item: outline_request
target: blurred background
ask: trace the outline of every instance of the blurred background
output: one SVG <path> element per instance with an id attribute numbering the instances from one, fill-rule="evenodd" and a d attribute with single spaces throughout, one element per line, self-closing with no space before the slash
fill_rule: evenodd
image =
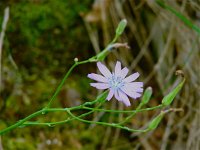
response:
<path id="1" fill-rule="evenodd" d="M 161 7 L 153 0 L 86 0 L 82 1 L 76 0 L 0 0 L 0 25 L 6 27 L 0 30 L 1 34 L 0 43 L 1 76 L 0 87 L 0 130 L 10 125 L 45 106 L 63 77 L 74 61 L 75 56 L 80 60 L 84 60 L 98 53 L 113 39 L 116 28 L 121 19 L 126 18 L 128 23 L 126 30 L 117 42 L 128 42 L 130 49 L 121 48 L 114 51 L 106 58 L 105 62 L 109 68 L 113 68 L 115 61 L 119 60 L 132 71 L 141 73 L 139 80 L 145 83 L 145 88 L 149 86 L 153 87 L 153 96 L 147 107 L 155 106 L 161 103 L 162 97 L 168 93 L 180 81 L 174 74 L 176 70 L 183 70 L 186 80 L 184 87 L 173 103 L 172 107 L 183 108 L 185 112 L 169 113 L 155 131 L 141 134 L 132 133 L 119 129 L 96 125 L 90 125 L 76 121 L 53 127 L 32 126 L 16 129 L 1 137 L 0 149 L 11 150 L 61 150 L 65 149 L 80 150 L 106 149 L 111 150 L 127 150 L 131 149 L 142 150 L 200 150 L 200 80 L 200 38 L 197 32 L 183 23 L 177 16 L 166 9 Z M 87 73 L 96 72 L 96 63 L 81 65 L 72 72 L 52 107 L 68 107 L 78 105 L 86 101 L 94 99 L 99 92 L 88 85 L 90 81 L 87 77 Z M 200 27 L 200 0 L 164 0 L 166 4 L 185 16 L 191 23 Z M 133 128 L 139 128 L 145 126 L 154 115 L 158 114 L 159 110 L 146 113 L 140 113 L 132 119 L 127 125 Z M 122 121 L 126 116 L 121 114 L 94 113 L 86 118 L 91 120 L 95 119 L 110 122 Z M 47 115 L 38 117 L 34 119 L 43 122 L 52 122 L 67 119 L 64 113 L 50 113 Z M 133 110 L 138 105 L 138 101 L 132 101 L 132 107 L 126 108 L 123 104 L 113 101 L 105 104 L 106 109 L 122 109 Z M 9 18 L 6 24 L 6 16 Z"/>

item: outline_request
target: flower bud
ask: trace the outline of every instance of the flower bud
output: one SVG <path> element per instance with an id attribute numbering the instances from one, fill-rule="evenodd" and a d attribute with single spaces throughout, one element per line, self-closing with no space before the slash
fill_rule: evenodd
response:
<path id="1" fill-rule="evenodd" d="M 174 91 L 172 91 L 167 95 L 163 98 L 162 103 L 164 106 L 167 106 L 171 104 L 175 97 L 181 89 L 182 88 L 185 81 L 185 77 L 182 82 L 177 85 L 173 90 Z"/>
<path id="2" fill-rule="evenodd" d="M 151 97 L 152 93 L 152 89 L 153 88 L 150 87 L 146 88 L 146 89 L 143 95 L 141 103 L 144 105 L 148 103 Z"/>
<path id="3" fill-rule="evenodd" d="M 75 60 L 73 61 L 78 62 L 78 58 L 77 57 L 73 59 Z"/>
<path id="4" fill-rule="evenodd" d="M 156 129 L 159 124 L 164 116 L 165 112 L 161 111 L 161 113 L 152 120 L 148 126 L 149 131 L 150 130 L 152 130 Z"/>
<path id="5" fill-rule="evenodd" d="M 124 19 L 121 21 L 120 22 L 116 30 L 116 35 L 118 35 L 118 36 L 122 34 L 123 33 L 125 28 L 127 24 L 127 20 L 125 19 Z"/>

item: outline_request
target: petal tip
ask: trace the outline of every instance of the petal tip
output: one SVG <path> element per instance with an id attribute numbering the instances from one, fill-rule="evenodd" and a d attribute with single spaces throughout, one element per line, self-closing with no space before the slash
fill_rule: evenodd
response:
<path id="1" fill-rule="evenodd" d="M 109 101 L 112 99 L 107 97 L 106 100 Z"/>
<path id="2" fill-rule="evenodd" d="M 97 62 L 97 66 L 102 65 L 104 65 L 100 62 Z"/>
<path id="3" fill-rule="evenodd" d="M 90 78 L 91 78 L 92 74 L 88 74 L 87 77 Z"/>
<path id="4" fill-rule="evenodd" d="M 131 103 L 129 102 L 125 102 L 127 103 L 123 102 L 126 106 L 127 107 L 131 106 Z"/>

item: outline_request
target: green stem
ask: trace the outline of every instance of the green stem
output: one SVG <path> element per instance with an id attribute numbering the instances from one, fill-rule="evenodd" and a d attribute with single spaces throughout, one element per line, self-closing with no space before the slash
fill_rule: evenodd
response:
<path id="1" fill-rule="evenodd" d="M 162 108 L 163 106 L 164 105 L 160 105 L 152 107 L 142 109 L 130 110 L 125 111 L 127 110 L 123 111 L 125 110 L 110 110 L 104 109 L 92 108 L 84 106 L 80 109 L 83 109 L 92 110 L 105 112 L 116 113 L 136 113 L 140 112 L 149 111 Z"/>
<path id="2" fill-rule="evenodd" d="M 67 111 L 69 115 L 79 121 L 86 123 L 93 124 L 97 124 L 107 126 L 109 126 L 122 129 L 126 130 L 130 132 L 146 132 L 149 130 L 147 129 L 142 130 L 138 129 L 132 129 L 125 126 L 122 126 L 118 124 L 114 123 L 99 122 L 95 121 L 91 121 L 82 119 L 72 114 L 70 110 L 68 109 Z"/>
<path id="3" fill-rule="evenodd" d="M 44 110 L 40 110 L 30 115 L 25 118 L 10 126 L 0 131 L 0 135 L 2 135 L 16 128 L 21 125 L 28 120 L 29 120 L 37 116 L 43 114 L 41 113 L 45 113 Z"/>
<path id="4" fill-rule="evenodd" d="M 62 121 L 52 122 L 45 123 L 37 122 L 26 122 L 22 124 L 26 126 L 29 125 L 40 125 L 52 127 L 56 125 L 68 123 L 69 122 L 75 120 L 75 118 L 69 118 L 67 119 Z M 84 117 L 94 112 L 95 111 L 90 111 L 88 112 L 78 116 L 80 118 Z"/>
<path id="5" fill-rule="evenodd" d="M 117 35 L 115 35 L 115 36 L 110 44 L 112 44 L 116 42 L 119 36 Z"/>
<path id="6" fill-rule="evenodd" d="M 142 109 L 132 111 L 134 110 L 130 110 L 128 111 L 118 110 L 113 110 L 99 109 L 98 107 L 94 108 L 86 107 L 86 103 L 83 103 L 85 104 L 79 107 L 67 108 L 50 108 L 46 110 L 49 112 L 55 112 L 62 111 L 66 112 L 68 108 L 70 111 L 80 109 L 92 110 L 77 117 L 81 118 L 86 116 L 90 114 L 95 111 L 107 112 L 114 113 L 136 113 L 140 112 L 149 111 L 161 108 L 164 106 L 160 105 L 153 107 Z M 69 118 L 71 119 L 62 120 L 64 121 L 52 122 L 43 123 L 35 122 L 26 122 L 22 124 L 24 125 L 38 125 L 53 126 L 59 124 L 63 124 L 68 122 L 74 120 L 74 118 Z"/>
<path id="7" fill-rule="evenodd" d="M 98 57 L 99 55 L 104 53 L 105 52 L 109 51 L 106 49 L 108 48 L 107 46 L 104 50 L 95 56 L 92 57 L 86 60 L 78 62 L 74 62 L 76 63 L 74 64 L 73 65 L 68 71 L 65 75 L 61 82 L 57 88 L 55 92 L 51 98 L 49 102 L 46 107 L 47 108 L 49 108 L 50 107 L 52 103 L 55 99 L 59 93 L 66 80 L 74 68 L 79 65 L 91 62 L 96 62 L 101 60 L 100 56 L 98 59 Z M 117 41 L 117 40 L 119 36 L 120 35 L 115 35 L 114 39 L 112 41 L 109 45 L 112 44 Z"/>
<path id="8" fill-rule="evenodd" d="M 94 112 L 95 111 L 109 112 L 116 113 L 133 113 L 133 114 L 125 119 L 127 123 L 127 119 L 128 120 L 134 115 L 139 112 L 148 111 L 158 109 L 163 107 L 164 106 L 160 105 L 148 108 L 142 109 L 137 109 L 133 111 L 114 110 L 111 110 L 99 109 L 99 106 L 95 108 L 86 107 L 87 105 L 91 105 L 95 104 L 97 99 L 91 102 L 87 102 L 81 105 L 69 108 L 55 108 L 43 109 L 36 112 L 30 115 L 14 124 L 0 131 L 0 135 L 2 135 L 22 125 L 41 125 L 52 126 L 60 124 L 62 124 L 66 123 L 75 119 L 75 118 L 68 119 L 61 121 L 49 123 L 45 123 L 31 122 L 25 122 L 27 121 L 42 114 L 49 112 L 53 112 L 64 111 L 64 112 L 76 110 L 83 109 L 92 110 L 79 116 L 79 118 L 85 117 L 86 116 Z M 122 123 L 118 124 L 121 125 Z"/>
<path id="9" fill-rule="evenodd" d="M 42 109 L 30 115 L 14 124 L 0 131 L 0 135 L 2 135 L 22 125 L 23 125 L 23 123 L 33 118 L 46 113 L 49 112 L 64 111 L 66 111 L 66 107 L 65 109 L 59 108 L 53 108 L 49 109 Z M 83 106 L 80 106 L 76 107 L 69 108 L 67 109 L 74 110 L 79 109 Z"/>
<path id="10" fill-rule="evenodd" d="M 62 121 L 54 122 L 47 123 L 31 122 L 26 122 L 22 124 L 25 125 L 42 125 L 49 126 L 51 127 L 59 124 L 63 124 L 69 122 L 73 120 L 75 120 L 75 118 L 69 118 L 67 119 Z M 52 108 L 47 110 L 49 110 L 53 112 L 54 111 L 63 111 L 72 110 L 70 111 L 83 108 L 85 105 L 88 105 L 88 102 L 87 102 L 82 105 L 72 108 L 63 108 L 65 109 L 61 108 Z M 81 118 L 84 117 L 94 112 L 96 110 L 91 110 L 93 111 L 90 111 L 86 113 L 82 114 L 77 117 Z M 104 101 L 101 103 L 95 108 L 93 109 L 97 109 L 106 101 Z M 92 101 L 95 102 L 95 101 L 97 102 L 96 100 Z M 89 104 L 93 104 L 95 103 L 91 103 Z"/>
<path id="11" fill-rule="evenodd" d="M 64 109 L 60 108 L 56 108 L 48 109 L 52 106 L 51 105 L 55 99 L 58 95 L 64 84 L 66 80 L 75 67 L 79 65 L 91 62 L 96 62 L 101 60 L 99 56 L 99 59 L 97 56 L 100 54 L 96 54 L 98 55 L 92 57 L 87 60 L 79 62 L 75 62 L 67 72 L 56 89 L 54 93 L 50 99 L 46 107 L 40 110 L 33 113 L 25 118 L 10 126 L 0 131 L 0 135 L 2 135 L 24 124 L 24 125 L 28 124 L 26 123 L 25 122 L 33 118 L 42 114 L 44 114 L 48 112 L 61 111 L 66 111 L 80 109 L 85 106 L 89 105 L 93 105 L 95 103 L 99 101 L 101 103 L 103 102 L 101 96 L 98 100 L 98 97 L 95 101 L 91 102 L 87 102 L 82 105 L 70 108 Z M 111 43 L 113 43 L 118 39 L 119 35 L 115 35 L 115 37 Z M 64 123 L 68 120 L 64 120 L 65 121 L 56 122 L 59 124 Z M 85 115 L 91 113 L 92 112 L 96 110 L 93 110 L 85 114 Z M 84 116 L 84 114 L 83 115 L 79 115 L 81 116 L 79 117 Z M 45 125 L 49 125 L 47 122 Z M 104 51 L 100 53 L 105 53 Z M 107 55 L 105 54 L 104 54 L 105 56 Z M 105 96 L 106 92 L 104 95 Z M 34 124 L 36 124 L 35 122 Z"/>
<path id="12" fill-rule="evenodd" d="M 136 114 L 138 110 L 140 110 L 143 105 L 141 102 L 138 107 L 137 107 L 135 112 L 132 113 L 132 114 L 125 118 L 125 120 L 124 120 L 118 124 L 121 125 L 127 122 Z"/>
<path id="13" fill-rule="evenodd" d="M 0 131 L 0 135 L 2 135 L 22 125 L 27 121 L 31 119 L 40 115 L 45 114 L 48 112 L 49 112 L 65 111 L 66 112 L 68 110 L 76 110 L 80 109 L 85 106 L 90 105 L 92 105 L 98 102 L 99 100 L 100 102 L 100 98 L 97 98 L 96 100 L 89 102 L 85 102 L 84 104 L 77 106 L 76 106 L 69 108 L 45 108 L 33 113 L 33 114 L 30 115 L 14 124 Z M 104 93 L 101 94 L 104 95 L 108 92 L 106 90 Z M 100 104 L 104 102 L 105 101 L 101 101 L 101 103 Z"/>
<path id="14" fill-rule="evenodd" d="M 157 106 L 149 108 L 141 109 L 141 106 L 142 108 L 144 104 L 142 103 L 140 103 L 138 107 L 136 109 L 131 115 L 126 118 L 124 119 L 126 120 L 124 120 L 118 124 L 121 125 L 127 122 L 134 116 L 139 112 L 144 111 L 155 110 L 153 109 L 163 108 L 163 105 L 161 104 Z"/>
<path id="15" fill-rule="evenodd" d="M 87 107 L 85 106 L 81 107 L 81 109 L 92 110 L 79 116 L 77 117 L 82 118 L 94 112 L 95 111 L 107 112 L 114 113 L 137 113 L 147 111 L 149 111 L 161 108 L 163 107 L 162 105 L 158 105 L 158 106 L 142 109 L 136 110 L 132 111 L 134 110 L 125 111 L 121 110 L 113 110 L 99 109 L 98 107 L 94 108 Z M 48 122 L 44 123 L 38 122 L 26 122 L 22 124 L 24 125 L 39 125 L 50 126 L 50 127 L 60 124 L 62 124 L 75 120 L 75 118 L 69 118 L 67 119 L 62 121 L 54 122 Z M 48 110 L 52 112 L 61 111 L 66 111 L 66 108 L 52 108 Z M 77 109 L 67 108 L 68 109 L 71 111 Z"/>
<path id="16" fill-rule="evenodd" d="M 64 84 L 66 80 L 72 71 L 76 66 L 90 62 L 90 59 L 87 60 L 79 62 L 75 62 L 70 69 L 69 69 L 60 83 L 53 95 L 49 101 L 49 102 L 46 107 L 47 108 L 43 108 L 45 109 L 50 107 L 52 103 L 55 99 L 59 93 L 62 88 L 62 87 Z"/>

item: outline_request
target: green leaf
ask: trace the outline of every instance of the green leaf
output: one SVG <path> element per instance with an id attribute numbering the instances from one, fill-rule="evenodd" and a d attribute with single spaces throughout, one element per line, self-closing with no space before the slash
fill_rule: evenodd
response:
<path id="1" fill-rule="evenodd" d="M 167 95 L 163 98 L 162 103 L 164 106 L 167 106 L 171 104 L 175 97 L 181 89 L 182 88 L 185 81 L 185 77 L 182 82 L 177 85 L 173 90 L 174 91 L 172 91 Z"/>
<path id="2" fill-rule="evenodd" d="M 152 95 L 152 89 L 153 88 L 150 87 L 146 88 L 146 89 L 143 95 L 141 103 L 144 105 L 148 103 Z"/>
<path id="3" fill-rule="evenodd" d="M 118 36 L 122 34 L 123 33 L 125 28 L 127 24 L 127 20 L 125 19 L 124 19 L 121 21 L 120 22 L 118 25 L 118 26 L 116 30 L 116 35 L 118 35 Z"/>

